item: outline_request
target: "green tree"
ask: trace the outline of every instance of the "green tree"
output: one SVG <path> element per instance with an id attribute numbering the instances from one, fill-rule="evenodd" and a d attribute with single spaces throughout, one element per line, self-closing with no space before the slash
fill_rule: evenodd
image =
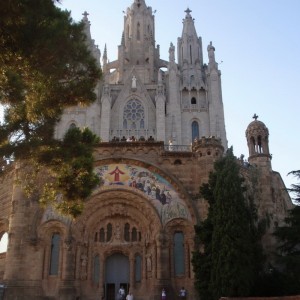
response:
<path id="1" fill-rule="evenodd" d="M 281 271 L 281 276 L 285 278 L 285 288 L 286 294 L 296 294 L 300 293 L 300 225 L 300 206 L 296 205 L 292 210 L 290 210 L 288 215 L 285 219 L 285 225 L 277 227 L 274 233 L 278 240 L 280 244 L 278 248 L 279 253 L 278 260 L 279 264 L 282 266 Z M 294 194 L 294 200 L 296 204 L 300 204 L 300 184 L 298 183 L 296 184 L 292 184 L 291 188 L 287 190 Z M 289 172 L 300 179 L 300 170 Z"/>
<path id="2" fill-rule="evenodd" d="M 200 244 L 200 251 L 195 253 L 193 257 L 193 263 L 196 275 L 196 286 L 202 299 L 218 299 L 222 296 L 247 296 L 251 294 L 251 290 L 262 258 L 261 251 L 258 241 L 259 236 L 255 224 L 257 220 L 255 210 L 251 201 L 245 197 L 245 184 L 240 172 L 240 167 L 233 153 L 232 149 L 229 149 L 226 156 L 217 161 L 214 166 L 214 172 L 210 174 L 209 180 L 208 184 L 204 184 L 200 189 L 200 193 L 209 203 L 209 211 L 207 219 L 201 224 L 196 227 L 196 232 L 197 240 Z"/>
<path id="3" fill-rule="evenodd" d="M 34 165 L 40 167 L 45 164 L 49 164 L 49 157 L 53 158 L 51 165 L 59 165 L 51 152 L 56 153 L 62 145 L 53 139 L 55 127 L 65 108 L 76 105 L 88 105 L 95 100 L 94 90 L 101 73 L 93 57 L 87 48 L 85 36 L 83 32 L 84 24 L 73 22 L 69 12 L 60 10 L 52 0 L 11 0 L 13 1 L 0 1 L 0 104 L 5 107 L 4 120 L 0 127 L 0 157 L 14 155 L 16 160 L 34 160 Z M 90 176 L 91 182 L 81 181 L 81 184 L 92 188 L 94 186 L 92 176 Z M 56 177 L 62 177 L 62 168 L 58 167 Z M 91 173 L 85 162 L 81 161 L 82 167 Z M 64 165 L 74 161 L 65 158 Z M 48 157 L 42 155 L 47 148 Z M 65 198 L 71 195 L 65 192 Z"/>

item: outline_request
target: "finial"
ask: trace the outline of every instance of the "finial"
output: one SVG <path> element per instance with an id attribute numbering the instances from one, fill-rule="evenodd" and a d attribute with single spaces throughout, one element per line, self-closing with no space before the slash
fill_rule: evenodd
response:
<path id="1" fill-rule="evenodd" d="M 190 15 L 190 14 L 192 11 L 188 8 L 184 11 L 188 14 L 186 15 Z"/>
<path id="2" fill-rule="evenodd" d="M 255 122 L 259 116 L 257 115 L 255 114 L 257 113 L 255 113 L 252 118 L 255 119 Z"/>
<path id="3" fill-rule="evenodd" d="M 87 19 L 87 17 L 89 14 L 89 12 L 88 14 L 86 10 L 82 15 L 84 16 L 84 19 Z"/>

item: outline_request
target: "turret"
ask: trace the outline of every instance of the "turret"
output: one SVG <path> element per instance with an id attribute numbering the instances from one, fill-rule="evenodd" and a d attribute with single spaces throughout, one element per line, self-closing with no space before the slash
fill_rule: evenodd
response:
<path id="1" fill-rule="evenodd" d="M 257 120 L 258 116 L 255 114 L 253 115 L 254 120 L 248 126 L 246 131 L 246 135 L 249 152 L 249 156 L 248 160 L 250 164 L 254 164 L 260 166 L 266 166 L 271 169 L 271 156 L 269 152 L 269 140 L 268 142 L 269 133 L 268 129 L 263 122 Z"/>
<path id="2" fill-rule="evenodd" d="M 258 117 L 255 113 L 253 117 L 254 120 L 248 126 L 246 131 L 246 135 L 249 152 L 249 163 L 258 164 L 267 164 L 271 168 L 271 156 L 269 150 L 269 130 L 263 122 L 257 120 Z"/>

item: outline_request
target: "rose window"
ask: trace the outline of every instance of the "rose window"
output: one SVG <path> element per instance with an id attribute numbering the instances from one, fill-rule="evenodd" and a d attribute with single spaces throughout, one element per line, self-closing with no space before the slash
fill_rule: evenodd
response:
<path id="1" fill-rule="evenodd" d="M 129 101 L 128 102 L 124 108 L 123 119 L 123 125 L 124 129 L 144 129 L 144 119 L 145 117 L 144 108 L 142 104 L 139 100 L 133 99 Z"/>

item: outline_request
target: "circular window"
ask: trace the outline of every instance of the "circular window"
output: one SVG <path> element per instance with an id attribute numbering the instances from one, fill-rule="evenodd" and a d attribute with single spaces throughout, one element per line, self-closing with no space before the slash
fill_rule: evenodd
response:
<path id="1" fill-rule="evenodd" d="M 144 119 L 145 117 L 144 108 L 142 104 L 139 100 L 135 99 L 133 99 L 129 101 L 124 108 L 123 117 L 124 122 L 125 120 L 127 121 L 122 123 L 127 125 L 125 129 L 139 129 L 144 128 Z"/>

